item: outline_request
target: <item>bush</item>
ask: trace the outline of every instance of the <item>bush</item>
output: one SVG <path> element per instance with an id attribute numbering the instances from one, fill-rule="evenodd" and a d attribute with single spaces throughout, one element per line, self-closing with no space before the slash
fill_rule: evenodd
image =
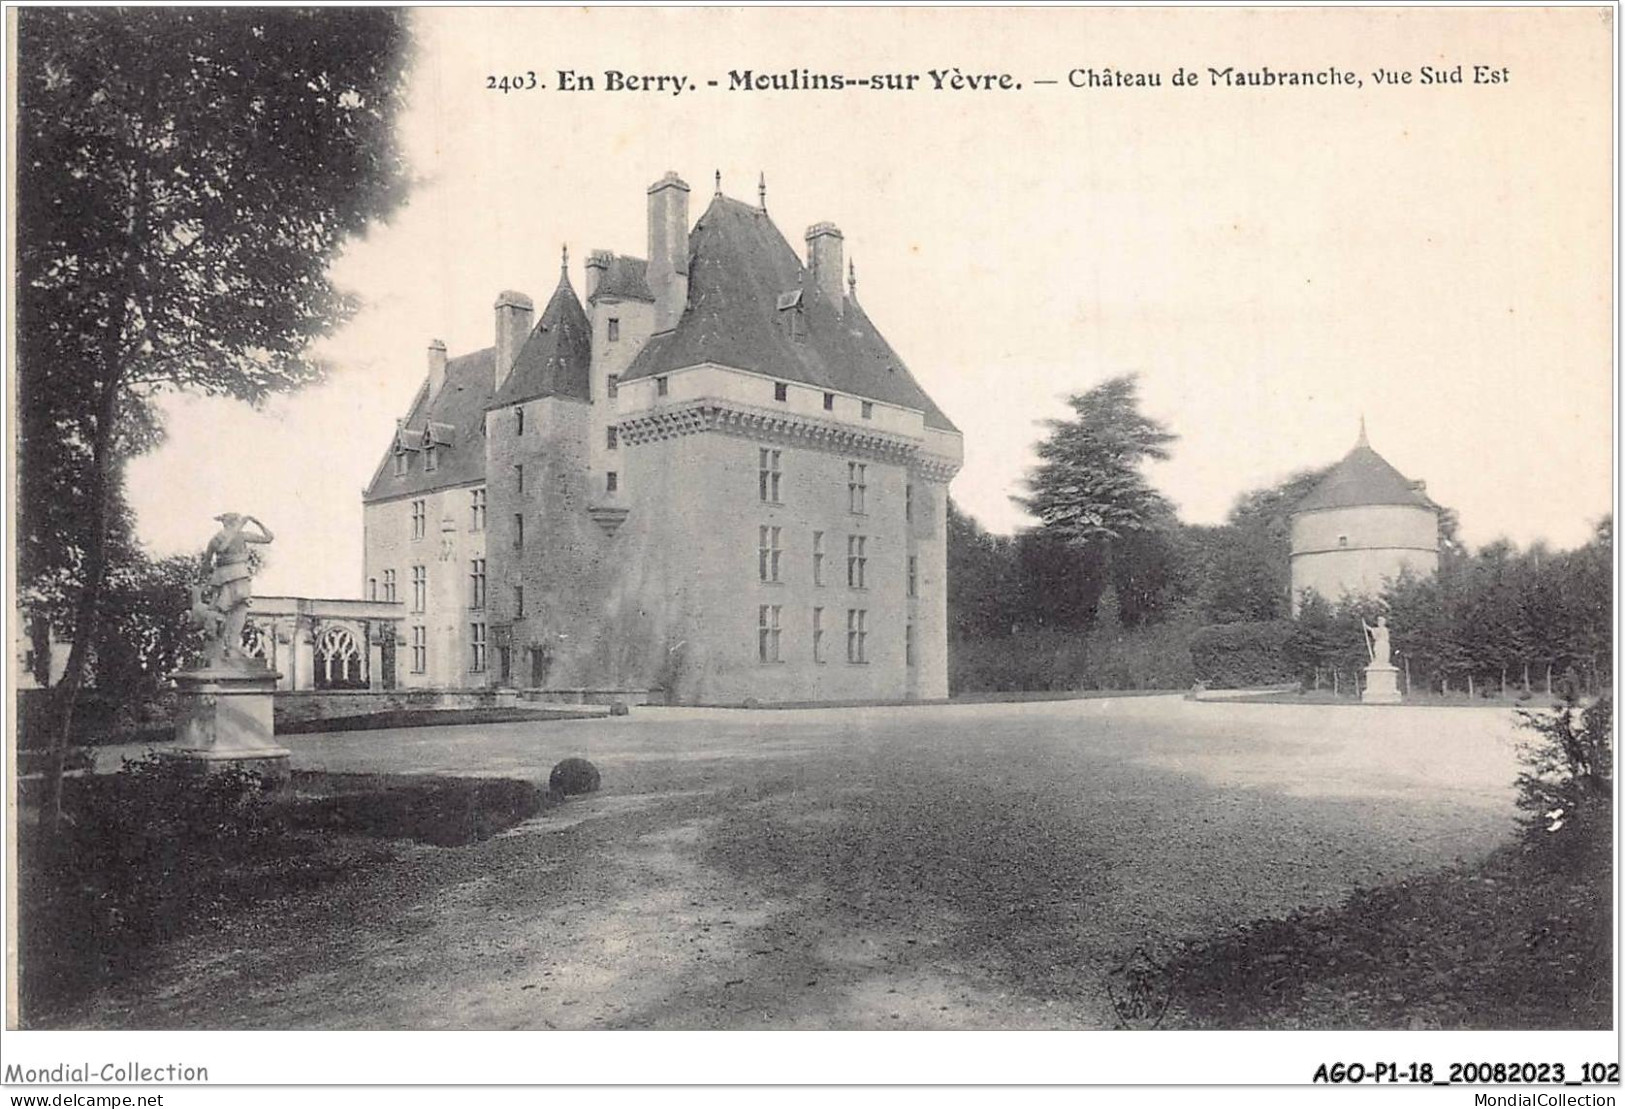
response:
<path id="1" fill-rule="evenodd" d="M 1213 625 L 1202 627 L 1190 638 L 1189 650 L 1196 677 L 1212 688 L 1238 688 L 1287 682 L 1296 678 L 1286 650 L 1293 628 L 1289 620 Z"/>
<path id="2" fill-rule="evenodd" d="M 1522 810 L 1521 831 L 1526 848 L 1541 855 L 1553 868 L 1568 870 L 1608 856 L 1612 841 L 1612 699 L 1606 694 L 1582 709 L 1571 685 L 1548 713 L 1516 709 L 1520 725 L 1537 736 L 1523 745 L 1521 755 L 1525 770 L 1517 777 L 1518 807 Z"/>
<path id="3" fill-rule="evenodd" d="M 36 822 L 20 827 L 21 981 L 24 1003 L 74 992 L 86 981 L 121 977 L 150 944 L 184 932 L 251 895 L 252 873 L 242 865 L 271 831 L 260 776 L 235 767 L 202 777 L 184 764 L 150 755 L 127 763 L 118 774 L 74 780 L 68 809 L 54 839 L 43 842 Z"/>
<path id="4" fill-rule="evenodd" d="M 575 756 L 561 761 L 552 769 L 549 781 L 550 791 L 561 796 L 568 796 L 596 792 L 600 787 L 600 775 L 598 769 L 589 761 Z"/>

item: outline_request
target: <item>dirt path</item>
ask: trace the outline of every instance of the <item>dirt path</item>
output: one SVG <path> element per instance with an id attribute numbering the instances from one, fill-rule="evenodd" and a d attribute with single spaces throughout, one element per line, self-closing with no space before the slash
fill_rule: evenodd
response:
<path id="1" fill-rule="evenodd" d="M 222 930 L 174 944 L 151 974 L 96 999 L 72 1016 L 72 1025 L 135 1028 L 1110 1028 L 1106 973 L 1139 944 L 1158 948 L 1230 924 L 1342 899 L 1352 887 L 1482 854 L 1510 832 L 1513 761 L 1508 714 L 1502 712 L 1192 704 L 1175 699 L 770 713 L 643 711 L 632 719 L 293 738 L 299 763 L 336 769 L 460 771 L 540 777 L 563 754 L 585 753 L 602 767 L 606 789 L 469 848 L 401 847 L 399 861 L 356 882 L 275 904 Z"/>

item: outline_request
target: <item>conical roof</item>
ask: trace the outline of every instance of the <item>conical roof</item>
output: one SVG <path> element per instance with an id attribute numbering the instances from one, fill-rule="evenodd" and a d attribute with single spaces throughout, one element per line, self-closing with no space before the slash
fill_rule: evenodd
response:
<path id="1" fill-rule="evenodd" d="M 490 407 L 497 407 L 546 396 L 564 396 L 590 401 L 591 326 L 566 273 L 561 273 L 560 281 L 539 322 L 528 337 Z"/>
<path id="2" fill-rule="evenodd" d="M 1403 475 L 1369 446 L 1362 421 L 1360 437 L 1355 447 L 1295 507 L 1294 512 L 1376 505 L 1405 505 L 1435 510 L 1437 506 L 1419 490 L 1418 485 Z"/>

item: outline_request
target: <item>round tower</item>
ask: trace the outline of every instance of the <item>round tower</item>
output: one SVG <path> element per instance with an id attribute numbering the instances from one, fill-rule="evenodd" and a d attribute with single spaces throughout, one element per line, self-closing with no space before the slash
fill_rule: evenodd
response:
<path id="1" fill-rule="evenodd" d="M 1334 604 L 1345 595 L 1380 594 L 1387 579 L 1398 577 L 1407 568 L 1422 577 L 1438 571 L 1438 507 L 1426 496 L 1424 482 L 1408 480 L 1370 447 L 1362 421 L 1357 445 L 1295 506 L 1290 519 L 1290 565 L 1293 614 L 1299 610 L 1305 591 L 1311 589 Z"/>

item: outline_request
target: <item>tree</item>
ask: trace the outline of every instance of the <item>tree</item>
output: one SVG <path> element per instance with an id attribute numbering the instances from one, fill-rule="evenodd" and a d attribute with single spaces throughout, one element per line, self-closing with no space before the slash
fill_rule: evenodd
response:
<path id="1" fill-rule="evenodd" d="M 1140 469 L 1146 461 L 1170 458 L 1167 448 L 1177 437 L 1139 411 L 1136 377 L 1128 375 L 1114 378 L 1067 400 L 1075 416 L 1070 420 L 1048 420 L 1049 435 L 1035 448 L 1040 462 L 1027 478 L 1030 496 L 1014 498 L 1051 534 L 1080 549 L 1103 544 L 1151 526 L 1170 513 L 1164 497 L 1152 488 Z"/>
<path id="2" fill-rule="evenodd" d="M 45 822 L 53 826 L 60 809 L 60 768 L 97 629 L 124 458 L 155 434 L 149 401 L 160 391 L 182 388 L 254 401 L 320 376 L 306 349 L 354 309 L 328 278 L 328 264 L 343 244 L 403 200 L 408 179 L 392 125 L 403 100 L 408 38 L 406 13 L 386 9 L 33 8 L 18 13 L 18 338 L 22 538 L 39 586 L 53 572 L 66 575 L 73 643 L 63 680 Z"/>

